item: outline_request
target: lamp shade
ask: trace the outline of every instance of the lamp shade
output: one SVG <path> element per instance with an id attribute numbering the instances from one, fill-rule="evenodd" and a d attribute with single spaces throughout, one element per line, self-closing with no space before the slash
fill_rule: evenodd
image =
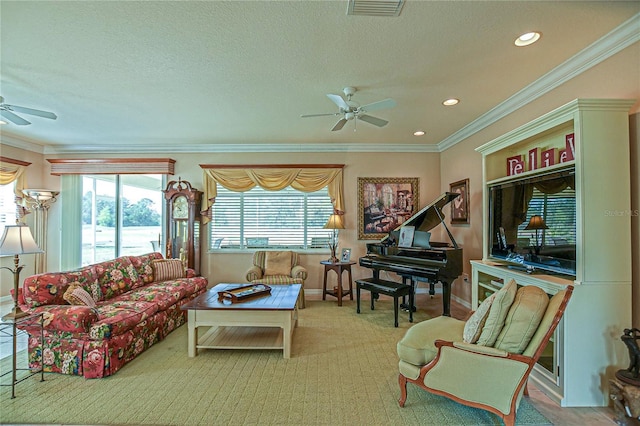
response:
<path id="1" fill-rule="evenodd" d="M 0 240 L 0 256 L 27 254 L 43 253 L 34 240 L 28 225 L 21 224 L 23 225 L 11 225 L 5 226 L 3 234 Z"/>
<path id="2" fill-rule="evenodd" d="M 541 216 L 537 215 L 535 215 L 530 218 L 530 220 L 528 224 L 525 228 L 527 230 L 531 230 L 548 229 L 548 227 Z"/>
<path id="3" fill-rule="evenodd" d="M 345 229 L 344 224 L 342 219 L 342 215 L 334 214 L 332 214 L 323 228 L 326 229 Z"/>

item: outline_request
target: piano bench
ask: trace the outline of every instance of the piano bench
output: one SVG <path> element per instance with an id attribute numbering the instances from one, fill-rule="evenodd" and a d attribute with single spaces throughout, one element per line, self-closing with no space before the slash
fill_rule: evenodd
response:
<path id="1" fill-rule="evenodd" d="M 414 302 L 414 296 L 412 286 L 406 284 L 373 278 L 356 280 L 357 313 L 360 314 L 360 295 L 361 289 L 366 290 L 371 292 L 371 310 L 374 310 L 374 301 L 377 294 L 383 294 L 394 298 L 394 326 L 398 328 L 398 322 L 399 300 L 400 297 L 409 296 L 409 306 L 413 306 Z M 409 308 L 409 321 L 413 323 L 413 310 Z"/>

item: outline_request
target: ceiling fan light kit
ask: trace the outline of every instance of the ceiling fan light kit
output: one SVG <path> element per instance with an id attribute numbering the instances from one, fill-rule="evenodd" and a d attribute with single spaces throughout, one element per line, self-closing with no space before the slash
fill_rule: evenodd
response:
<path id="1" fill-rule="evenodd" d="M 339 111 L 335 113 L 301 115 L 301 118 L 324 116 L 342 116 L 332 129 L 332 131 L 337 131 L 342 129 L 347 121 L 354 121 L 354 127 L 359 119 L 360 120 L 379 127 L 384 127 L 389 121 L 366 114 L 371 111 L 392 108 L 396 106 L 396 102 L 393 99 L 389 98 L 362 106 L 359 103 L 352 100 L 352 96 L 356 93 L 357 89 L 351 86 L 345 86 L 343 91 L 346 101 L 342 96 L 334 94 L 327 94 L 327 97 L 338 106 Z"/>
<path id="2" fill-rule="evenodd" d="M 15 105 L 4 104 L 4 98 L 0 95 L 0 115 L 16 125 L 29 125 L 32 123 L 14 113 L 26 114 L 54 120 L 57 119 L 57 115 L 51 112 L 34 109 Z"/>

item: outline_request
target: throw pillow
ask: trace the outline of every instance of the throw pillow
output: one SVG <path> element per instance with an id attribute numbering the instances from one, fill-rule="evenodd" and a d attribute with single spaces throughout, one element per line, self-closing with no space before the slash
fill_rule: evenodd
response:
<path id="1" fill-rule="evenodd" d="M 284 275 L 289 276 L 291 272 L 292 252 L 288 251 L 271 251 L 266 253 L 265 264 L 265 269 L 264 276 L 280 275 Z"/>
<path id="2" fill-rule="evenodd" d="M 479 306 L 469 319 L 466 321 L 463 334 L 463 341 L 467 343 L 476 343 L 479 338 L 488 315 L 492 304 L 495 299 L 497 293 L 494 292 L 491 296 L 487 297 Z"/>
<path id="3" fill-rule="evenodd" d="M 546 310 L 549 301 L 549 297 L 541 288 L 534 286 L 526 286 L 519 289 L 506 317 L 505 324 L 496 341 L 494 347 L 500 349 L 513 353 L 520 354 L 524 351 L 538 327 Z"/>
<path id="4" fill-rule="evenodd" d="M 70 284 L 63 296 L 64 300 L 66 300 L 69 304 L 74 305 L 82 305 L 95 308 L 96 304 L 92 296 L 76 281 Z"/>
<path id="5" fill-rule="evenodd" d="M 181 278 L 186 277 L 184 265 L 180 259 L 157 259 L 152 261 L 152 265 L 154 273 L 154 282 L 159 282 Z"/>
<path id="6" fill-rule="evenodd" d="M 504 325 L 507 314 L 515 298 L 517 287 L 516 281 L 512 279 L 498 291 L 494 300 L 491 306 L 482 331 L 476 343 L 483 346 L 493 346 Z"/>

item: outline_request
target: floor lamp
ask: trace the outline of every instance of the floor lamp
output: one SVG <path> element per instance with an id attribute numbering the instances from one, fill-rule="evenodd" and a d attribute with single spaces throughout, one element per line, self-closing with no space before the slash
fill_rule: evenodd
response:
<path id="1" fill-rule="evenodd" d="M 43 253 L 34 240 L 30 230 L 28 226 L 24 224 L 19 224 L 15 225 L 9 225 L 5 226 L 3 234 L 0 240 L 0 256 L 14 255 L 14 268 L 4 267 L 0 269 L 7 269 L 13 273 L 14 283 L 14 307 L 12 311 L 6 315 L 2 317 L 2 321 L 13 321 L 24 316 L 28 315 L 19 308 L 18 303 L 18 293 L 20 281 L 19 277 L 24 265 L 19 265 L 20 262 L 19 255 L 30 254 Z"/>
<path id="2" fill-rule="evenodd" d="M 26 196 L 27 208 L 34 213 L 34 238 L 39 247 L 47 248 L 47 236 L 48 214 L 48 209 L 57 199 L 59 192 L 45 189 L 26 189 L 22 191 Z M 46 272 L 46 252 L 41 254 L 37 254 L 35 260 L 34 271 L 36 274 Z"/>
<path id="3" fill-rule="evenodd" d="M 340 260 L 336 257 L 336 252 L 338 244 L 338 235 L 339 229 L 345 229 L 343 224 L 342 215 L 332 214 L 327 222 L 324 226 L 324 229 L 332 229 L 332 235 L 330 236 L 329 247 L 331 250 L 331 258 L 328 260 L 333 263 L 338 263 Z"/>

